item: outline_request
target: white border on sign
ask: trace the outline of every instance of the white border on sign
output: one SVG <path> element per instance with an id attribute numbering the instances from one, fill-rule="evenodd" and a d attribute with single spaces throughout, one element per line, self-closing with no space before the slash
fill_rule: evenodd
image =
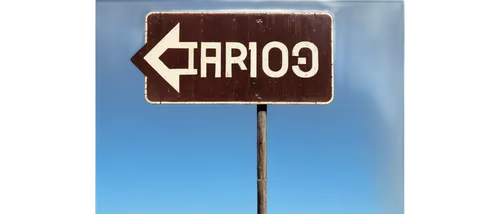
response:
<path id="1" fill-rule="evenodd" d="M 331 27 L 331 46 L 332 54 L 331 52 L 332 62 L 332 95 L 329 101 L 323 102 L 262 102 L 225 101 L 185 101 L 174 102 L 170 101 L 152 101 L 148 99 L 147 94 L 147 77 L 145 77 L 145 98 L 148 103 L 153 104 L 328 104 L 332 102 L 334 98 L 334 72 L 335 36 L 335 23 L 334 14 L 328 12 L 322 11 L 314 12 L 316 11 L 302 12 L 292 11 L 288 12 L 270 11 L 255 12 L 245 11 L 232 12 L 228 11 L 214 11 L 210 12 L 204 11 L 185 11 L 183 12 L 150 12 L 146 15 L 145 20 L 145 45 L 147 42 L 147 33 L 148 27 L 147 22 L 149 15 L 154 14 L 187 14 L 185 13 L 194 14 L 225 14 L 229 13 L 234 14 L 284 14 L 324 14 L 328 15 L 331 19 L 332 24 Z"/>

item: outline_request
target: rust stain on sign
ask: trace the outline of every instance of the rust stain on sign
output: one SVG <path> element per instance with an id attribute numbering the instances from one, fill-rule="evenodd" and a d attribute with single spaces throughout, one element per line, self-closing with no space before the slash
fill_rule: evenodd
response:
<path id="1" fill-rule="evenodd" d="M 333 94 L 333 18 L 329 13 L 149 13 L 146 18 L 146 44 L 132 57 L 132 61 L 146 77 L 146 99 L 151 103 L 159 104 L 166 103 L 222 103 L 245 104 L 325 104 L 331 102 Z"/>

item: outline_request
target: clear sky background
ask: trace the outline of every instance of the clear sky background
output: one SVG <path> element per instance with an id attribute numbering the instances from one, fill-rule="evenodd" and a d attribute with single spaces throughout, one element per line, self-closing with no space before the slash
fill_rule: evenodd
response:
<path id="1" fill-rule="evenodd" d="M 230 9 L 234 6 L 249 9 L 296 9 L 327 10 L 335 14 L 335 98 L 330 105 L 269 105 L 268 113 L 268 214 L 318 213 L 365 214 L 403 214 L 403 3 L 398 1 L 374 2 L 344 2 L 286 3 L 216 2 L 208 3 L 187 1 L 138 3 L 130 1 L 97 3 L 96 46 L 96 208 L 97 214 L 200 214 L 256 214 L 256 105 L 151 105 L 144 100 L 144 76 L 130 61 L 131 56 L 144 45 L 144 16 L 151 11 L 166 11 L 192 9 Z"/>

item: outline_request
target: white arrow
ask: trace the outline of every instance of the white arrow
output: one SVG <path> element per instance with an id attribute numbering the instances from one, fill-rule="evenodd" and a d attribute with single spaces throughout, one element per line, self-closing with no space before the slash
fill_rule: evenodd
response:
<path id="1" fill-rule="evenodd" d="M 144 58 L 156 71 L 164 80 L 168 83 L 178 92 L 180 91 L 180 75 L 197 75 L 197 69 L 194 69 L 194 51 L 197 47 L 197 42 L 179 42 L 180 33 L 180 24 L 178 23 L 175 27 L 162 38 L 159 43 L 154 46 L 151 51 L 146 54 Z M 188 49 L 188 68 L 175 69 L 171 69 L 167 66 L 159 59 L 162 54 L 169 48 L 174 49 Z"/>

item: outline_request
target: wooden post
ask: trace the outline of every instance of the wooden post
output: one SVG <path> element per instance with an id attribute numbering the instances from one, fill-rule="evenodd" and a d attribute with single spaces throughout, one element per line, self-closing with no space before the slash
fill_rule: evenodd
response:
<path id="1" fill-rule="evenodd" d="M 257 210 L 257 214 L 267 214 L 267 183 L 266 150 L 266 131 L 267 109 L 267 105 L 257 105 L 257 197 L 258 201 Z"/>

